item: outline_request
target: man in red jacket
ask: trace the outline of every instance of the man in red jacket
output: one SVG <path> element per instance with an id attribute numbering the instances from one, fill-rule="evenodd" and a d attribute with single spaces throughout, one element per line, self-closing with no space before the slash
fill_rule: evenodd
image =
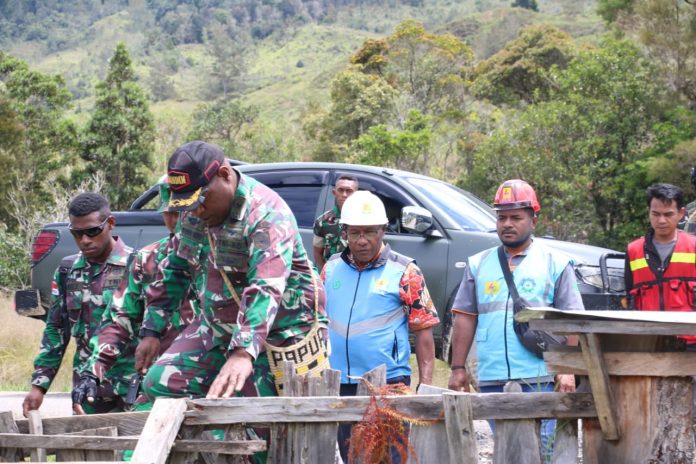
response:
<path id="1" fill-rule="evenodd" d="M 694 311 L 694 293 L 696 286 L 696 237 L 678 229 L 677 225 L 685 214 L 683 194 L 682 189 L 670 184 L 654 184 L 646 190 L 649 217 L 651 226 L 646 235 L 628 244 L 625 274 L 626 289 L 629 297 L 629 308 L 638 310 L 671 311 Z M 696 350 L 696 336 L 680 336 L 690 348 Z"/>

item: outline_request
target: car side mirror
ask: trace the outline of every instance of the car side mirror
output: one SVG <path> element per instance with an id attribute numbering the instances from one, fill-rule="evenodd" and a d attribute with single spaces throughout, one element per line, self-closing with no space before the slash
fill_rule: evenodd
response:
<path id="1" fill-rule="evenodd" d="M 432 227 L 433 223 L 433 218 L 432 213 L 423 207 L 415 206 L 407 206 L 401 209 L 401 222 L 402 228 L 409 232 L 413 233 L 422 234 Z"/>

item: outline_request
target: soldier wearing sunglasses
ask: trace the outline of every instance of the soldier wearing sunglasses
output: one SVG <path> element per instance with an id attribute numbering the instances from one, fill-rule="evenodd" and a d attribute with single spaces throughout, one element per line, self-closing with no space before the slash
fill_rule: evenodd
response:
<path id="1" fill-rule="evenodd" d="M 41 405 L 45 394 L 56 376 L 71 336 L 76 340 L 76 351 L 73 361 L 73 388 L 79 382 L 79 374 L 91 353 L 89 342 L 96 332 L 103 314 L 126 271 L 127 262 L 132 250 L 122 240 L 111 234 L 115 224 L 108 201 L 98 193 L 82 193 L 74 198 L 69 205 L 70 231 L 80 252 L 71 259 L 71 265 L 64 265 L 56 271 L 52 285 L 52 298 L 38 355 L 34 361 L 35 370 L 32 376 L 32 388 L 25 398 L 22 411 L 26 417 L 29 410 L 37 410 Z M 82 405 L 86 413 L 103 413 L 122 409 L 122 401 L 118 394 L 125 394 L 129 379 L 107 375 L 96 389 L 94 402 Z"/>

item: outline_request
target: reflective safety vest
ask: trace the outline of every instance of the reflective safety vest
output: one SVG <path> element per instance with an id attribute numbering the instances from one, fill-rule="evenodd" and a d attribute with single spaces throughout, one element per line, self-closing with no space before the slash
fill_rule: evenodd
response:
<path id="1" fill-rule="evenodd" d="M 392 251 L 387 244 L 378 259 L 360 272 L 344 260 L 345 253 L 333 255 L 325 266 L 326 309 L 329 319 L 329 333 L 331 345 L 330 366 L 341 371 L 341 384 L 360 382 L 349 377 L 360 376 L 384 363 L 387 369 L 387 379 L 411 375 L 409 362 L 410 350 L 407 316 L 400 295 L 400 282 L 406 268 L 413 260 Z"/>
<path id="2" fill-rule="evenodd" d="M 694 311 L 694 293 L 696 286 L 696 237 L 678 230 L 677 240 L 672 254 L 669 258 L 666 268 L 662 269 L 659 256 L 655 251 L 646 253 L 646 238 L 642 237 L 628 244 L 628 256 L 630 268 L 632 275 L 632 286 L 629 290 L 635 309 L 639 310 L 682 311 Z M 681 336 L 689 343 L 696 343 L 696 336 Z"/>

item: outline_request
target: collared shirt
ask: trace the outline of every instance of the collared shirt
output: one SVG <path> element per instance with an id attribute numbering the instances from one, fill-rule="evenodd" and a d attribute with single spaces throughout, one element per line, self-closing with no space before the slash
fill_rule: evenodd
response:
<path id="1" fill-rule="evenodd" d="M 59 283 L 60 276 L 57 269 L 54 275 L 51 302 L 38 354 L 34 361 L 34 371 L 32 375 L 32 384 L 48 390 L 56 375 L 70 338 L 64 337 L 66 329 L 76 340 L 76 351 L 73 363 L 73 382 L 77 381 L 91 354 L 90 340 L 97 332 L 102 317 L 126 271 L 127 262 L 132 249 L 124 244 L 118 237 L 114 237 L 115 244 L 110 255 L 104 263 L 91 263 L 80 253 L 66 277 L 65 288 L 65 299 L 63 287 Z M 100 396 L 113 396 L 113 390 L 108 380 L 100 386 Z"/>
<path id="2" fill-rule="evenodd" d="M 579 292 L 574 270 L 572 264 L 568 264 L 562 273 L 556 285 L 556 290 L 554 296 L 554 307 L 571 310 L 576 309 L 583 310 L 584 306 L 581 295 Z M 464 272 L 464 276 L 452 306 L 452 312 L 457 313 L 478 314 L 475 279 L 467 265 Z M 522 252 L 511 257 L 506 250 L 506 256 L 512 272 L 526 256 L 534 242 Z"/>
<path id="3" fill-rule="evenodd" d="M 313 246 L 319 248 L 323 248 L 323 256 L 325 261 L 329 259 L 333 254 L 342 252 L 347 246 L 346 241 L 342 238 L 342 234 L 340 222 L 340 211 L 337 205 L 325 212 L 315 220 L 313 230 L 314 234 L 313 241 Z"/>

